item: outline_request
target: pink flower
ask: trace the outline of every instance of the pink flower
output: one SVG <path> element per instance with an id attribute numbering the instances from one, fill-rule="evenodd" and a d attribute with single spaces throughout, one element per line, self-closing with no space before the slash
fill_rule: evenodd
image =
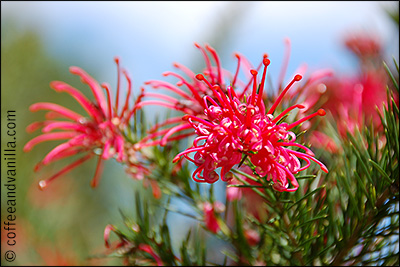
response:
<path id="1" fill-rule="evenodd" d="M 156 254 L 151 246 L 146 244 L 139 244 L 138 249 L 151 255 L 155 261 L 158 267 L 159 266 L 164 266 L 164 265 L 160 257 Z"/>
<path id="2" fill-rule="evenodd" d="M 257 84 L 257 70 L 250 70 L 253 77 L 253 83 L 252 92 L 242 102 L 231 86 L 227 86 L 227 94 L 224 93 L 219 85 L 213 85 L 201 74 L 196 75 L 197 79 L 204 81 L 213 92 L 219 103 L 207 95 L 203 97 L 205 108 L 204 113 L 205 119 L 200 117 L 188 114 L 183 117 L 193 128 L 197 134 L 192 147 L 180 153 L 174 159 L 175 163 L 182 156 L 194 163 L 197 167 L 192 176 L 195 181 L 200 182 L 215 183 L 220 177 L 224 181 L 229 181 L 233 176 L 229 172 L 234 165 L 239 164 L 243 156 L 247 156 L 255 167 L 256 173 L 260 176 L 266 176 L 274 182 L 273 187 L 279 191 L 295 191 L 299 187 L 294 175 L 310 166 L 310 161 L 317 162 L 323 171 L 328 172 L 327 168 L 315 158 L 311 150 L 302 145 L 295 143 L 296 135 L 289 130 L 317 115 L 323 116 L 326 112 L 322 109 L 291 124 L 280 122 L 287 113 L 296 108 L 300 109 L 305 106 L 299 105 L 291 106 L 275 117 L 273 113 L 290 87 L 303 77 L 296 75 L 266 112 L 264 103 L 262 99 L 267 67 L 271 62 L 265 55 L 263 61 L 264 67 L 261 83 Z M 303 153 L 286 147 L 296 147 L 306 151 Z M 306 165 L 301 167 L 299 159 L 305 160 Z M 193 158 L 188 157 L 190 153 L 195 153 Z M 294 187 L 289 189 L 289 180 Z M 220 175 L 215 171 L 220 167 Z"/>
<path id="3" fill-rule="evenodd" d="M 118 83 L 115 104 L 112 106 L 109 85 L 105 83 L 101 85 L 83 70 L 77 67 L 71 67 L 70 72 L 80 77 L 82 82 L 88 85 L 94 96 L 94 101 L 89 100 L 77 89 L 61 81 L 54 81 L 50 83 L 51 88 L 58 92 L 65 92 L 71 95 L 84 109 L 87 113 L 87 116 L 79 114 L 65 107 L 56 104 L 44 102 L 34 104 L 30 106 L 30 111 L 48 110 L 45 121 L 41 122 L 35 122 L 27 127 L 27 131 L 30 132 L 42 127 L 42 134 L 29 141 L 24 147 L 24 152 L 28 152 L 36 145 L 46 141 L 67 139 L 67 141 L 58 145 L 47 154 L 41 162 L 36 165 L 35 171 L 37 171 L 43 166 L 68 157 L 78 154 L 84 155 L 77 160 L 71 163 L 46 180 L 39 181 L 39 185 L 42 190 L 48 186 L 51 181 L 73 169 L 94 156 L 98 155 L 98 162 L 94 177 L 91 182 L 92 187 L 96 187 L 100 177 L 104 160 L 115 157 L 117 161 L 126 163 L 129 167 L 136 166 L 140 167 L 140 165 L 132 161 L 132 151 L 130 150 L 131 144 L 126 142 L 123 134 L 128 125 L 131 118 L 137 109 L 137 103 L 141 97 L 140 95 L 132 108 L 129 107 L 129 101 L 131 93 L 131 79 L 126 71 L 122 70 L 128 85 L 127 95 L 123 103 L 119 103 L 120 79 L 121 71 L 119 65 L 119 59 L 115 58 L 118 69 Z M 105 89 L 107 96 L 105 95 L 104 91 L 101 87 Z M 57 118 L 65 119 L 67 120 L 56 120 Z"/>
<path id="4" fill-rule="evenodd" d="M 369 33 L 358 32 L 358 33 L 349 34 L 349 35 L 345 37 L 344 42 L 345 46 L 353 53 L 362 60 L 373 57 L 380 57 L 382 50 L 382 42 L 378 36 L 374 36 Z"/>
<path id="5" fill-rule="evenodd" d="M 247 241 L 250 246 L 256 246 L 260 241 L 260 236 L 258 232 L 252 229 L 246 229 L 244 232 L 245 237 Z"/>
<path id="6" fill-rule="evenodd" d="M 216 213 L 218 213 L 222 211 L 223 204 L 217 201 L 212 204 L 208 202 L 203 203 L 204 223 L 205 221 L 206 228 L 212 232 L 213 233 L 217 233 L 220 229 L 216 216 Z"/>
<path id="7" fill-rule="evenodd" d="M 156 98 L 157 100 L 154 99 L 142 101 L 139 105 L 140 107 L 148 105 L 158 105 L 182 112 L 182 113 L 205 118 L 203 112 L 207 105 L 203 100 L 204 96 L 208 96 L 219 104 L 219 94 L 211 87 L 203 83 L 197 79 L 195 74 L 188 68 L 175 62 L 174 66 L 185 74 L 186 78 L 179 74 L 172 72 L 165 72 L 162 76 L 172 76 L 179 79 L 176 86 L 165 81 L 153 80 L 148 81 L 145 83 L 155 89 L 165 89 L 179 96 L 180 99 L 159 93 L 145 92 L 144 96 L 148 98 Z M 251 84 L 244 85 L 238 78 L 239 68 L 249 69 L 250 63 L 241 55 L 235 53 L 235 57 L 239 60 L 235 74 L 233 75 L 221 67 L 220 60 L 215 50 L 207 44 L 204 48 L 195 42 L 195 46 L 200 50 L 204 57 L 206 67 L 202 73 L 208 80 L 211 85 L 218 85 L 221 90 L 226 93 L 227 84 L 233 87 L 239 86 L 244 89 L 239 95 L 242 97 Z M 163 147 L 169 141 L 178 140 L 194 134 L 193 132 L 186 132 L 192 128 L 190 123 L 181 120 L 181 116 L 177 116 L 169 119 L 155 126 L 149 131 L 149 135 L 136 145 L 137 148 L 161 144 Z M 182 86 L 188 89 L 183 91 Z M 215 61 L 215 66 L 211 63 Z"/>
<path id="8" fill-rule="evenodd" d="M 383 104 L 387 104 L 386 97 L 386 84 L 387 80 L 383 70 L 380 71 L 376 70 L 374 71 L 369 71 L 353 77 L 337 77 L 330 80 L 327 84 L 327 93 L 328 101 L 323 104 L 324 109 L 329 110 L 335 118 L 337 118 L 339 133 L 344 137 L 346 136 L 346 132 L 354 133 L 354 130 L 357 126 L 360 130 L 365 123 L 372 123 L 377 130 L 381 128 L 381 122 L 375 107 L 378 107 L 382 111 Z"/>
<path id="9" fill-rule="evenodd" d="M 227 187 L 226 190 L 226 195 L 227 201 L 231 201 L 238 200 L 242 198 L 242 190 L 240 188 L 236 187 Z M 233 179 L 229 181 L 229 184 L 235 185 L 234 184 L 240 184 L 235 181 L 234 183 L 233 183 L 234 177 Z"/>

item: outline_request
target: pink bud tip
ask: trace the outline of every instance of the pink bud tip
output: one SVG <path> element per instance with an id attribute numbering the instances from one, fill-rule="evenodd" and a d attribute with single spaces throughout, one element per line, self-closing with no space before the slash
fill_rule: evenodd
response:
<path id="1" fill-rule="evenodd" d="M 90 184 L 92 188 L 96 188 L 98 184 L 98 182 L 93 179 L 90 183 Z"/>
<path id="2" fill-rule="evenodd" d="M 270 64 L 270 60 L 266 57 L 264 57 L 263 62 L 264 65 L 267 66 Z"/>
<path id="3" fill-rule="evenodd" d="M 40 190 L 44 190 L 47 186 L 47 182 L 45 180 L 41 180 L 39 183 L 39 188 Z"/>
<path id="4" fill-rule="evenodd" d="M 37 111 L 37 104 L 32 104 L 29 108 L 30 111 L 33 112 Z"/>
<path id="5" fill-rule="evenodd" d="M 59 81 L 54 81 L 50 82 L 50 87 L 54 89 L 58 89 L 56 88 L 62 83 Z"/>
<path id="6" fill-rule="evenodd" d="M 199 81 L 200 79 L 200 81 L 205 79 L 203 75 L 202 74 L 198 74 L 195 76 Z"/>
<path id="7" fill-rule="evenodd" d="M 75 66 L 71 66 L 69 69 L 69 70 L 72 74 L 76 74 L 80 73 L 80 68 Z"/>
<path id="8" fill-rule="evenodd" d="M 319 109 L 318 111 L 318 115 L 323 116 L 327 115 L 326 114 L 325 110 L 323 109 Z"/>
<path id="9" fill-rule="evenodd" d="M 173 163 L 176 163 L 180 158 L 180 156 L 176 156 L 173 160 Z"/>
<path id="10" fill-rule="evenodd" d="M 40 169 L 41 165 L 40 163 L 39 163 L 35 165 L 34 168 L 34 172 L 36 172 Z"/>
<path id="11" fill-rule="evenodd" d="M 250 69 L 250 73 L 253 75 L 257 75 L 259 73 L 257 71 L 252 69 L 251 71 Z"/>
<path id="12" fill-rule="evenodd" d="M 31 146 L 27 146 L 25 145 L 23 149 L 24 152 L 29 152 L 30 151 L 32 147 Z"/>
<path id="13" fill-rule="evenodd" d="M 297 74 L 294 78 L 295 81 L 300 81 L 302 78 L 302 76 L 298 74 L 298 76 Z"/>
<path id="14" fill-rule="evenodd" d="M 325 172 L 325 173 L 329 173 L 329 171 L 325 165 L 321 164 L 320 165 L 321 170 Z"/>
<path id="15" fill-rule="evenodd" d="M 110 233 L 111 231 L 115 231 L 115 228 L 111 225 L 107 225 L 104 232 L 104 236 L 105 244 L 106 248 L 109 248 L 110 246 L 109 239 Z"/>

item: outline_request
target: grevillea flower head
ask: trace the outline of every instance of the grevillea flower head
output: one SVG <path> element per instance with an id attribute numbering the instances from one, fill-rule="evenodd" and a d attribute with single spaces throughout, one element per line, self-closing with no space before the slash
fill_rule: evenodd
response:
<path id="1" fill-rule="evenodd" d="M 205 118 L 203 112 L 206 107 L 206 104 L 203 99 L 206 95 L 219 104 L 219 93 L 214 90 L 213 86 L 216 85 L 225 93 L 228 85 L 232 87 L 240 86 L 243 89 L 239 96 L 243 97 L 244 93 L 250 87 L 250 82 L 245 87 L 238 77 L 240 66 L 249 70 L 249 64 L 247 60 L 239 54 L 234 54 L 238 61 L 236 72 L 233 75 L 229 72 L 221 67 L 220 59 L 215 49 L 208 45 L 203 47 L 196 43 L 195 46 L 202 52 L 206 66 L 202 73 L 210 83 L 211 87 L 198 80 L 195 73 L 188 68 L 178 63 L 173 63 L 175 67 L 185 74 L 184 76 L 170 71 L 163 73 L 163 76 L 172 76 L 179 79 L 176 86 L 166 81 L 154 80 L 147 81 L 146 84 L 155 89 L 165 89 L 179 96 L 180 99 L 166 95 L 161 93 L 145 92 L 144 97 L 152 99 L 143 101 L 139 104 L 140 107 L 148 105 L 158 105 L 182 112 L 182 113 Z M 194 134 L 195 133 L 186 131 L 191 128 L 190 123 L 181 120 L 181 115 L 168 119 L 162 123 L 156 125 L 149 131 L 149 135 L 136 145 L 137 148 L 161 144 L 163 147 L 169 141 L 178 140 Z M 182 89 L 187 87 L 187 91 Z"/>
<path id="2" fill-rule="evenodd" d="M 39 185 L 41 189 L 47 187 L 50 182 L 73 169 L 94 156 L 98 155 L 98 162 L 94 177 L 91 182 L 92 187 L 97 186 L 101 174 L 102 164 L 104 160 L 115 157 L 117 161 L 127 163 L 128 167 L 136 164 L 141 169 L 141 165 L 131 161 L 132 156 L 130 150 L 131 144 L 126 142 L 124 138 L 123 133 L 129 123 L 129 121 L 137 109 L 137 102 L 140 101 L 141 96 L 138 97 L 133 107 L 129 107 L 129 99 L 131 95 L 131 79 L 126 71 L 119 68 L 119 58 L 114 58 L 118 68 L 118 82 L 115 105 L 111 104 L 111 93 L 108 83 L 103 83 L 100 87 L 99 83 L 79 67 L 70 67 L 70 72 L 80 77 L 82 82 L 88 85 L 94 96 L 94 102 L 87 99 L 82 92 L 68 84 L 60 81 L 54 81 L 50 83 L 51 88 L 58 92 L 65 92 L 71 95 L 87 112 L 88 116 L 84 116 L 57 104 L 44 102 L 32 104 L 29 109 L 33 112 L 41 110 L 48 110 L 45 121 L 41 122 L 34 122 L 27 127 L 27 131 L 30 132 L 42 128 L 43 133 L 29 141 L 24 147 L 25 152 L 29 151 L 38 144 L 46 141 L 67 139 L 67 141 L 55 147 L 45 156 L 43 160 L 36 165 L 35 172 L 44 166 L 64 158 L 70 157 L 77 154 L 84 154 L 81 158 L 68 165 L 46 180 L 39 181 Z M 126 78 L 128 87 L 126 97 L 123 103 L 119 102 L 121 71 Z M 57 118 L 66 119 L 68 120 L 56 120 Z"/>
<path id="3" fill-rule="evenodd" d="M 377 35 L 373 35 L 369 32 L 355 32 L 344 37 L 344 46 L 357 56 L 360 60 L 364 60 L 368 58 L 380 58 L 382 51 L 382 41 Z"/>
<path id="4" fill-rule="evenodd" d="M 174 162 L 178 161 L 182 156 L 194 163 L 197 167 L 192 176 L 195 181 L 200 182 L 214 183 L 220 178 L 224 181 L 229 181 L 233 174 L 229 172 L 233 166 L 240 163 L 243 155 L 249 158 L 254 167 L 257 174 L 262 177 L 268 175 L 267 179 L 272 179 L 274 188 L 279 191 L 295 191 L 299 186 L 294 174 L 306 169 L 310 166 L 310 162 L 313 161 L 320 165 L 321 169 L 327 173 L 327 169 L 321 162 L 314 158 L 313 152 L 308 148 L 296 142 L 296 135 L 290 130 L 313 117 L 325 115 L 325 111 L 321 109 L 316 112 L 290 124 L 282 122 L 283 117 L 295 108 L 302 109 L 303 105 L 295 105 L 288 108 L 278 115 L 274 116 L 275 111 L 286 93 L 294 83 L 301 80 L 301 75 L 296 75 L 276 99 L 267 112 L 262 98 L 264 90 L 267 68 L 270 63 L 268 57 L 264 55 L 263 62 L 264 68 L 261 81 L 258 85 L 257 78 L 258 72 L 252 68 L 250 72 L 252 76 L 252 92 L 241 101 L 231 86 L 227 86 L 225 94 L 219 85 L 213 85 L 201 74 L 196 75 L 197 79 L 204 82 L 214 92 L 214 96 L 218 99 L 218 103 L 208 95 L 203 97 L 205 107 L 204 114 L 205 118 L 188 114 L 183 117 L 194 129 L 198 136 L 194 139 L 192 147 L 180 153 L 174 158 Z M 301 166 L 299 159 L 305 160 L 306 166 Z M 304 150 L 304 152 L 288 148 L 293 147 Z M 189 157 L 190 153 L 195 153 L 193 158 Z M 289 180 L 293 187 L 289 189 Z M 216 172 L 220 167 L 220 175 Z"/>
<path id="5" fill-rule="evenodd" d="M 353 135 L 356 128 L 361 129 L 366 125 L 372 124 L 378 132 L 382 127 L 379 115 L 376 111 L 377 106 L 380 111 L 382 111 L 383 105 L 387 105 L 386 89 L 387 79 L 383 69 L 378 70 L 372 70 L 366 71 L 356 76 L 345 76 L 332 78 L 327 83 L 327 93 L 328 101 L 322 104 L 323 108 L 328 111 L 336 118 L 338 130 L 342 137 L 346 137 L 348 131 Z"/>

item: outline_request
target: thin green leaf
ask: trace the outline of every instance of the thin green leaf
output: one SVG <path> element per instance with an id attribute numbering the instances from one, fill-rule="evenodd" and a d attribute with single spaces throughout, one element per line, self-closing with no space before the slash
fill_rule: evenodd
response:
<path id="1" fill-rule="evenodd" d="M 231 171 L 244 176 L 247 178 L 248 178 L 256 182 L 260 183 L 260 179 L 258 179 L 248 174 L 237 169 L 232 169 Z"/>
<path id="2" fill-rule="evenodd" d="M 297 180 L 306 179 L 313 179 L 317 177 L 316 175 L 304 175 L 300 176 L 297 176 L 296 178 Z"/>
<path id="3" fill-rule="evenodd" d="M 391 79 L 394 85 L 397 90 L 398 91 L 399 91 L 399 87 L 398 84 L 389 68 L 385 62 L 383 62 L 383 65 Z M 398 67 L 397 65 L 396 67 Z"/>
<path id="4" fill-rule="evenodd" d="M 399 74 L 399 66 L 394 56 L 393 58 L 392 58 L 396 68 L 396 69 Z"/>
<path id="5" fill-rule="evenodd" d="M 328 215 L 324 214 L 326 215 L 318 216 L 317 216 L 302 223 L 296 226 L 294 229 L 302 227 L 308 224 L 317 220 L 324 219 L 328 217 Z"/>
<path id="6" fill-rule="evenodd" d="M 358 160 L 358 162 L 360 165 L 364 170 L 363 174 L 365 174 L 371 184 L 373 183 L 372 176 L 371 178 L 370 171 L 365 163 L 367 159 L 363 159 L 358 150 L 354 145 L 352 142 L 350 145 L 352 150 L 353 150 Z"/>
<path id="7" fill-rule="evenodd" d="M 366 197 L 367 197 L 369 201 L 368 202 L 372 209 L 374 208 L 374 204 L 375 202 L 371 195 L 367 190 L 367 186 L 356 171 L 354 170 L 353 174 L 357 179 L 359 183 L 362 186 L 358 186 L 358 188 L 362 188 L 361 189 L 364 193 Z"/>
<path id="8" fill-rule="evenodd" d="M 394 182 L 387 174 L 377 163 L 370 159 L 369 160 L 369 161 L 375 169 L 377 169 L 382 176 L 389 184 L 392 184 Z"/>
<path id="9" fill-rule="evenodd" d="M 241 185 L 233 184 L 231 185 L 226 186 L 229 187 L 237 187 L 241 188 L 239 187 L 246 188 L 266 188 L 265 186 L 255 185 Z"/>
<path id="10" fill-rule="evenodd" d="M 318 236 L 314 236 L 304 241 L 297 246 L 302 247 L 306 244 L 316 239 L 320 238 L 321 235 L 316 235 Z"/>
<path id="11" fill-rule="evenodd" d="M 314 190 L 313 191 L 308 193 L 302 197 L 293 204 L 288 207 L 287 210 L 291 209 L 294 206 L 298 204 L 305 199 L 306 199 L 310 196 L 316 193 L 327 186 L 324 185 Z"/>

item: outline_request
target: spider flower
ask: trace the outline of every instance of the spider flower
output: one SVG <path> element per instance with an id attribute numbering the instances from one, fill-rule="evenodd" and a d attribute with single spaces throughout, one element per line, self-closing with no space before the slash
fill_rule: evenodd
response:
<path id="1" fill-rule="evenodd" d="M 181 71 L 184 75 L 169 71 L 163 73 L 163 76 L 172 76 L 179 79 L 176 86 L 166 81 L 155 80 L 151 80 L 144 83 L 155 89 L 164 89 L 176 94 L 179 98 L 160 93 L 148 92 L 143 93 L 146 100 L 139 103 L 140 107 L 148 105 L 156 105 L 161 106 L 187 114 L 203 118 L 207 117 L 202 113 L 206 107 L 206 103 L 203 101 L 203 97 L 207 95 L 219 104 L 219 95 L 211 88 L 197 79 L 195 74 L 188 68 L 178 63 L 174 63 L 174 67 Z M 206 44 L 204 48 L 195 42 L 195 46 L 202 52 L 206 66 L 203 73 L 207 78 L 211 85 L 218 85 L 221 90 L 226 93 L 226 89 L 228 84 L 232 87 L 238 87 L 243 88 L 240 95 L 242 97 L 251 84 L 244 85 L 238 78 L 240 67 L 249 69 L 250 63 L 244 57 L 239 54 L 234 54 L 238 60 L 238 64 L 234 75 L 221 67 L 221 63 L 216 51 L 210 46 Z M 138 149 L 145 146 L 160 145 L 165 146 L 168 141 L 178 140 L 194 134 L 190 132 L 185 131 L 192 128 L 189 122 L 181 120 L 181 115 L 167 119 L 162 123 L 156 125 L 149 131 L 149 135 L 143 139 L 136 146 Z"/>
<path id="2" fill-rule="evenodd" d="M 322 104 L 324 109 L 332 113 L 337 120 L 338 130 L 342 137 L 346 137 L 348 131 L 353 135 L 355 128 L 361 128 L 372 123 L 376 131 L 381 131 L 382 127 L 379 115 L 376 111 L 377 106 L 381 112 L 383 105 L 387 105 L 386 89 L 387 77 L 383 69 L 375 70 L 366 71 L 356 76 L 347 76 L 337 77 L 327 82 L 328 87 L 327 94 L 329 100 Z"/>
<path id="3" fill-rule="evenodd" d="M 119 62 L 119 58 L 114 58 L 117 64 L 118 74 L 118 80 L 117 91 L 114 105 L 112 105 L 109 84 L 103 83 L 100 87 L 99 83 L 79 67 L 70 67 L 70 72 L 80 77 L 82 82 L 88 85 L 94 96 L 94 102 L 87 99 L 82 92 L 68 84 L 61 81 L 54 81 L 50 83 L 50 87 L 58 92 L 65 92 L 72 96 L 84 109 L 87 112 L 88 116 L 81 115 L 67 108 L 57 104 L 44 102 L 36 103 L 30 106 L 30 111 L 35 112 L 41 110 L 47 110 L 46 120 L 42 122 L 34 122 L 26 128 L 29 133 L 42 127 L 42 134 L 30 140 L 24 147 L 24 152 L 28 152 L 35 146 L 40 143 L 48 141 L 66 139 L 67 141 L 58 145 L 49 152 L 35 167 L 36 172 L 43 166 L 77 154 L 82 154 L 80 158 L 66 166 L 46 180 L 39 181 L 39 187 L 43 189 L 48 186 L 51 181 L 73 169 L 98 154 L 98 162 L 94 176 L 91 182 L 91 187 L 96 187 L 98 183 L 101 173 L 103 161 L 110 158 L 115 157 L 117 161 L 126 163 L 128 166 L 139 165 L 131 160 L 130 150 L 131 144 L 126 142 L 124 138 L 123 133 L 129 123 L 129 120 L 137 109 L 137 103 L 142 96 L 138 97 L 134 107 L 130 108 L 128 100 L 131 94 L 131 79 L 126 71 L 120 69 Z M 120 81 L 121 71 L 126 78 L 128 87 L 126 97 L 124 103 L 120 103 Z M 55 120 L 59 118 L 64 120 Z"/>
<path id="4" fill-rule="evenodd" d="M 193 146 L 180 153 L 174 158 L 174 162 L 178 161 L 182 156 L 194 163 L 197 167 L 192 176 L 196 182 L 214 183 L 220 178 L 224 181 L 229 181 L 233 174 L 229 172 L 235 165 L 240 163 L 243 155 L 248 158 L 254 166 L 256 173 L 262 177 L 268 175 L 268 180 L 272 179 L 274 188 L 279 191 L 296 191 L 299 185 L 294 175 L 299 172 L 308 168 L 312 161 L 316 162 L 324 172 L 329 172 L 323 163 L 317 160 L 310 149 L 296 142 L 296 135 L 290 130 L 307 120 L 319 115 L 325 115 L 325 111 L 321 109 L 316 112 L 290 124 L 282 122 L 285 115 L 295 108 L 302 109 L 303 105 L 295 105 L 288 108 L 275 117 L 274 112 L 284 96 L 294 83 L 301 80 L 301 75 L 296 75 L 280 94 L 267 112 L 262 98 L 264 89 L 267 67 L 271 62 L 265 55 L 263 61 L 264 67 L 261 83 L 257 83 L 258 72 L 254 69 L 250 71 L 253 78 L 252 92 L 242 102 L 231 86 L 227 86 L 227 94 L 224 93 L 219 85 L 213 85 L 201 74 L 196 75 L 197 79 L 205 83 L 218 99 L 218 103 L 208 96 L 203 97 L 205 108 L 203 117 L 188 114 L 183 117 L 194 129 L 197 136 L 193 142 Z M 299 159 L 304 160 L 306 164 L 302 167 Z M 193 158 L 189 157 L 190 153 L 195 153 Z M 289 182 L 294 186 L 289 188 Z M 216 170 L 220 168 L 220 175 Z"/>
<path id="5" fill-rule="evenodd" d="M 344 46 L 360 59 L 360 60 L 364 61 L 369 58 L 380 58 L 381 56 L 383 46 L 382 41 L 380 37 L 366 32 L 355 32 L 344 37 Z"/>

